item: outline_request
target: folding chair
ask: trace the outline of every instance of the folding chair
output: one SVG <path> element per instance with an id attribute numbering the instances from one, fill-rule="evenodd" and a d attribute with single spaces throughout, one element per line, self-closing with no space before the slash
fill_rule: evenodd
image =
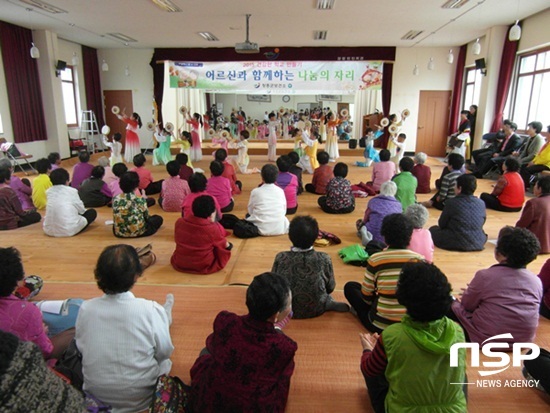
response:
<path id="1" fill-rule="evenodd" d="M 29 161 L 29 159 L 33 157 L 33 155 L 22 153 L 17 147 L 14 143 L 7 142 L 5 138 L 0 138 L 0 149 L 4 155 L 7 158 L 14 163 L 14 167 L 18 166 L 25 175 L 28 175 L 27 171 L 25 170 L 19 162 L 24 160 L 29 167 L 33 173 L 38 173 Z"/>

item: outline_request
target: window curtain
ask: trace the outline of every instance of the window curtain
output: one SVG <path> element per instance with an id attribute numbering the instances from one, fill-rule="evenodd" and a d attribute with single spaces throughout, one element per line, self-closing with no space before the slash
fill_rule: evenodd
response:
<path id="1" fill-rule="evenodd" d="M 13 138 L 15 143 L 22 143 L 47 140 L 47 136 L 37 63 L 30 55 L 30 51 L 32 40 L 32 32 L 24 28 L 0 21 L 0 44 L 1 48 L 13 130 Z"/>
<path id="2" fill-rule="evenodd" d="M 391 101 L 392 90 L 393 76 L 393 62 L 384 62 L 383 70 L 382 91 L 382 107 L 384 116 L 387 117 L 390 115 Z M 380 139 L 380 146 L 386 149 L 389 138 L 389 134 L 387 128 L 383 135 Z"/>
<path id="3" fill-rule="evenodd" d="M 154 54 L 151 60 L 150 65 L 153 71 L 153 81 L 154 85 L 153 92 L 153 97 L 157 107 L 157 120 L 158 124 L 162 126 L 164 124 L 163 119 L 163 104 L 165 77 L 165 68 L 166 64 L 163 62 L 157 62 L 157 58 Z M 168 86 L 169 84 L 168 80 L 167 82 Z"/>
<path id="4" fill-rule="evenodd" d="M 458 129 L 459 112 L 460 112 L 464 79 L 465 63 L 466 59 L 467 45 L 462 45 L 460 49 L 457 61 L 453 91 L 451 102 L 450 114 L 449 131 L 448 130 L 449 135 L 455 133 Z"/>
<path id="5" fill-rule="evenodd" d="M 509 90 L 511 84 L 517 50 L 518 48 L 519 41 L 510 41 L 507 34 L 504 43 L 498 80 L 495 104 L 495 110 L 493 122 L 490 131 L 498 131 L 502 124 L 503 118 L 503 114 Z M 507 29 L 509 30 L 511 26 Z"/>
<path id="6" fill-rule="evenodd" d="M 354 107 L 354 121 L 353 136 L 356 140 L 362 137 L 363 127 L 363 116 L 374 113 L 374 112 L 382 107 L 382 94 L 380 90 L 360 90 L 355 94 Z"/>
<path id="7" fill-rule="evenodd" d="M 82 58 L 83 62 L 84 78 L 86 97 L 86 102 L 87 110 L 91 110 L 94 112 L 98 125 L 100 128 L 105 124 L 104 117 L 103 101 L 97 52 L 95 48 L 84 46 L 82 46 Z"/>

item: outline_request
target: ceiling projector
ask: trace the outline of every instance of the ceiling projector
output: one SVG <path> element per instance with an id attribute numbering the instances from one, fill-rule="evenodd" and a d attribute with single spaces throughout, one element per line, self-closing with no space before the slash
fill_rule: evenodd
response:
<path id="1" fill-rule="evenodd" d="M 261 52 L 259 46 L 257 43 L 253 43 L 249 41 L 249 19 L 251 15 L 247 13 L 246 18 L 246 40 L 242 43 L 237 43 L 235 46 L 235 52 L 242 54 L 253 54 Z"/>

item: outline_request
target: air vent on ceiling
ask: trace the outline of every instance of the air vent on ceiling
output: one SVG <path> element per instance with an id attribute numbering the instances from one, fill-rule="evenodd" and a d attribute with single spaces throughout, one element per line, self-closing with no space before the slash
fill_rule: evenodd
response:
<path id="1" fill-rule="evenodd" d="M 47 12 L 50 13 L 54 14 L 69 13 L 65 10 L 50 4 L 37 0 L 19 0 L 22 2 Z"/>
<path id="2" fill-rule="evenodd" d="M 199 35 L 204 39 L 208 41 L 219 41 L 219 40 L 216 36 L 209 32 L 199 32 L 198 35 Z"/>
<path id="3" fill-rule="evenodd" d="M 315 31 L 314 34 L 314 40 L 326 40 L 328 32 L 329 31 L 323 30 L 321 31 Z"/>
<path id="4" fill-rule="evenodd" d="M 170 0 L 151 0 L 155 5 L 167 12 L 182 12 L 182 10 Z"/>
<path id="5" fill-rule="evenodd" d="M 421 30 L 410 30 L 410 31 L 406 33 L 402 38 L 401 36 L 401 40 L 413 40 L 421 34 L 424 32 Z"/>
<path id="6" fill-rule="evenodd" d="M 331 10 L 334 8 L 335 0 L 317 0 L 317 2 L 316 9 L 321 10 Z"/>
<path id="7" fill-rule="evenodd" d="M 469 2 L 469 0 L 449 0 L 441 6 L 442 8 L 449 9 L 458 9 L 465 5 L 465 4 Z"/>
<path id="8" fill-rule="evenodd" d="M 137 40 L 130 37 L 121 33 L 107 33 L 107 35 L 115 39 L 128 43 L 133 42 L 137 42 Z"/>

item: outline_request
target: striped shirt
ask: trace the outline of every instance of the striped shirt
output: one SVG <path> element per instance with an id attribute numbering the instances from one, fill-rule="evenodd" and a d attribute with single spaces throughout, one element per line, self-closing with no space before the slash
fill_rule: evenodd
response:
<path id="1" fill-rule="evenodd" d="M 406 263 L 412 260 L 423 260 L 422 256 L 412 251 L 405 249 L 389 249 L 384 251 L 374 254 L 369 258 L 361 290 L 364 299 L 367 303 L 372 304 L 369 315 L 371 321 L 377 328 L 384 329 L 395 322 L 399 322 L 406 313 L 405 307 L 399 304 L 396 295 L 397 285 L 402 266 Z"/>

